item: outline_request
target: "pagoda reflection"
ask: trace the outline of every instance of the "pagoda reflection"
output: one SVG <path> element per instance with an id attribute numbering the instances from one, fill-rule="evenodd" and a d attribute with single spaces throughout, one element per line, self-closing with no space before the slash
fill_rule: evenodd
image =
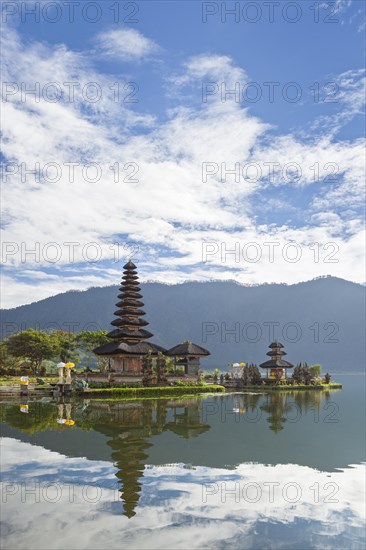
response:
<path id="1" fill-rule="evenodd" d="M 93 418 L 93 429 L 109 437 L 107 444 L 111 449 L 111 457 L 117 469 L 116 476 L 119 483 L 119 490 L 124 507 L 123 514 L 129 518 L 136 514 L 135 510 L 140 498 L 142 487 L 141 481 L 144 474 L 145 466 L 148 462 L 148 449 L 153 445 L 152 438 L 166 431 L 170 431 L 182 437 L 187 439 L 197 436 L 209 430 L 209 425 L 201 422 L 201 402 L 195 399 L 173 400 L 150 400 L 152 401 L 104 403 L 90 402 L 86 414 L 90 422 Z"/>
<path id="2" fill-rule="evenodd" d="M 286 394 L 274 393 L 270 393 L 266 395 L 265 402 L 264 404 L 260 406 L 261 410 L 267 413 L 267 421 L 269 425 L 270 430 L 276 433 L 284 429 L 284 425 L 287 420 L 286 411 L 288 407 L 288 400 Z"/>
<path id="3" fill-rule="evenodd" d="M 267 420 L 270 430 L 277 433 L 283 430 L 286 422 L 294 423 L 300 420 L 303 414 L 313 413 L 314 419 L 319 418 L 320 410 L 330 398 L 330 392 L 302 391 L 285 392 L 278 391 L 267 393 L 260 408 L 264 412 L 267 414 Z"/>

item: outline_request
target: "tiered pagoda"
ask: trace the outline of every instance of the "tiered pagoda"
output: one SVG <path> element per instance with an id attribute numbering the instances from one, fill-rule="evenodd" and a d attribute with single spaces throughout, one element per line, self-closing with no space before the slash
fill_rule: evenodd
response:
<path id="1" fill-rule="evenodd" d="M 293 368 L 293 365 L 282 358 L 287 353 L 281 350 L 285 347 L 280 342 L 276 341 L 269 345 L 270 351 L 266 353 L 271 359 L 259 365 L 261 369 L 262 368 L 267 370 L 266 380 L 274 382 L 278 380 L 285 379 L 287 373 L 286 369 Z"/>
<path id="2" fill-rule="evenodd" d="M 141 309 L 144 305 L 140 300 L 142 296 L 140 292 L 139 280 L 136 265 L 131 260 L 123 266 L 124 271 L 118 296 L 119 300 L 116 304 L 117 309 L 114 313 L 117 318 L 112 321 L 112 326 L 117 327 L 107 335 L 113 342 L 97 347 L 93 350 L 96 355 L 107 357 L 112 360 L 112 370 L 140 374 L 141 370 L 142 356 L 150 352 L 153 356 L 166 350 L 162 347 L 146 341 L 154 335 L 143 327 L 148 326 L 148 322 L 142 318 L 146 313 Z"/>

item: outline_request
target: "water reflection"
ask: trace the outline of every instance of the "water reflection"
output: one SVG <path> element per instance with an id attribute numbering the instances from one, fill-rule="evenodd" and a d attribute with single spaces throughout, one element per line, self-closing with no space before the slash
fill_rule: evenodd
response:
<path id="1" fill-rule="evenodd" d="M 322 460 L 326 460 L 330 470 L 360 461 L 358 449 L 353 446 L 354 452 L 353 460 L 346 461 L 339 452 L 334 465 L 326 455 L 329 451 L 329 436 L 334 441 L 334 434 L 325 425 L 326 421 L 338 423 L 337 404 L 328 392 L 305 391 L 291 392 L 277 392 L 268 393 L 237 393 L 223 397 L 215 395 L 208 398 L 154 399 L 141 401 L 93 400 L 71 400 L 63 397 L 57 401 L 45 397 L 41 400 L 18 403 L 4 403 L 0 407 L 4 435 L 14 435 L 6 430 L 9 426 L 30 437 L 38 436 L 36 442 L 50 449 L 65 453 L 69 456 L 85 456 L 92 459 L 113 461 L 123 507 L 122 513 L 129 518 L 134 517 L 141 494 L 142 480 L 148 464 L 182 463 L 216 467 L 235 467 L 246 462 L 275 464 L 288 462 L 320 467 Z M 268 429 L 277 438 L 288 429 L 294 448 L 288 446 L 287 439 L 278 445 L 268 437 Z M 309 446 L 317 432 L 319 441 L 316 453 Z M 202 440 L 187 446 L 183 441 Z M 102 441 L 94 439 L 97 434 L 103 436 Z M 62 432 L 62 439 L 53 436 Z M 295 454 L 299 448 L 300 458 Z M 87 439 L 81 437 L 84 432 Z"/>
<path id="2" fill-rule="evenodd" d="M 277 433 L 284 429 L 286 422 L 290 421 L 291 423 L 298 422 L 302 416 L 311 413 L 314 419 L 320 419 L 320 412 L 328 409 L 327 404 L 330 401 L 332 392 L 302 391 L 285 392 L 277 391 L 264 394 L 256 393 L 239 393 L 233 395 L 233 412 L 239 415 L 244 415 L 248 421 L 254 422 L 259 419 L 261 412 L 265 413 L 269 429 L 275 433 Z M 336 414 L 338 407 L 336 403 L 333 403 L 333 408 L 329 415 L 329 419 L 332 417 L 337 422 Z"/>
<path id="3" fill-rule="evenodd" d="M 2 425 L 2 478 L 7 491 L 2 511 L 4 548 L 61 548 L 68 534 L 72 548 L 183 548 L 326 548 L 363 548 L 363 520 L 364 400 L 362 386 L 358 381 L 351 390 L 328 394 L 311 391 L 284 393 L 245 393 L 199 398 L 138 401 L 54 400 L 49 398 L 5 403 L 0 406 Z M 50 492 L 42 490 L 50 484 L 57 486 L 62 498 L 55 503 Z M 95 488 L 100 488 L 100 498 L 94 500 Z M 35 507 L 35 493 L 42 496 Z"/>
<path id="4" fill-rule="evenodd" d="M 61 398 L 56 401 L 45 400 L 26 403 L 23 398 L 22 404 L 1 404 L 1 417 L 3 422 L 29 434 L 50 429 L 62 431 L 71 426 L 76 426 L 80 429 L 88 430 L 92 429 L 106 436 L 106 443 L 110 449 L 110 456 L 117 469 L 115 475 L 119 481 L 121 498 L 124 505 L 124 514 L 129 518 L 134 516 L 141 490 L 140 480 L 143 476 L 148 457 L 147 451 L 152 445 L 150 438 L 166 431 L 170 431 L 186 439 L 198 436 L 209 429 L 209 425 L 201 421 L 202 403 L 198 398 L 175 400 L 164 399 L 141 401 L 73 401 L 67 398 Z M 28 414 L 25 419 L 20 413 L 26 409 Z"/>
<path id="5" fill-rule="evenodd" d="M 149 460 L 147 451 L 152 445 L 148 439 L 169 430 L 187 439 L 194 437 L 208 430 L 209 426 L 201 422 L 201 403 L 197 399 L 177 401 L 161 400 L 162 399 L 142 402 L 118 402 L 102 403 L 90 402 L 87 411 L 87 417 L 89 421 L 93 421 L 93 428 L 101 433 L 108 436 L 107 444 L 111 449 L 111 456 L 117 468 L 116 476 L 120 482 L 120 487 L 121 498 L 124 504 L 124 514 L 129 518 L 135 515 L 135 508 L 138 502 L 142 484 L 138 481 L 143 477 L 145 466 Z"/>
<path id="6" fill-rule="evenodd" d="M 188 468 L 181 464 L 147 467 L 142 480 L 143 492 L 136 515 L 130 518 L 122 514 L 119 500 L 112 482 L 114 468 L 109 463 L 78 458 L 69 458 L 41 447 L 8 438 L 3 438 L 3 480 L 8 491 L 2 502 L 2 525 L 3 548 L 20 549 L 98 548 L 175 549 L 195 548 L 232 549 L 245 548 L 249 550 L 288 548 L 302 550 L 331 548 L 335 550 L 363 550 L 364 522 L 364 469 L 359 465 L 329 474 L 293 464 L 270 466 L 262 464 L 243 464 L 232 470 L 202 467 Z M 273 499 L 269 490 L 269 486 L 275 486 Z M 319 500 L 314 490 L 315 486 L 319 487 Z M 95 499 L 97 486 L 102 489 Z M 253 487 L 259 489 L 258 498 Z M 13 486 L 15 479 L 20 486 Z"/>

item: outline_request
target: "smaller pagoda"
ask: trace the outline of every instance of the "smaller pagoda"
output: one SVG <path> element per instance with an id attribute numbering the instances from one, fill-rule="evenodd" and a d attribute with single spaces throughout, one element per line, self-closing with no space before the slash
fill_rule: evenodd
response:
<path id="1" fill-rule="evenodd" d="M 266 353 L 271 359 L 259 365 L 261 369 L 262 368 L 267 370 L 266 381 L 271 382 L 275 382 L 279 380 L 287 378 L 287 368 L 293 368 L 293 365 L 282 358 L 285 355 L 287 355 L 286 352 L 282 351 L 284 347 L 281 342 L 275 341 L 269 345 L 270 351 Z"/>
<path id="2" fill-rule="evenodd" d="M 176 365 L 183 366 L 186 375 L 198 375 L 199 370 L 200 366 L 200 358 L 206 356 L 210 355 L 210 352 L 206 349 L 191 342 L 187 340 L 181 344 L 179 344 L 170 349 L 165 351 L 165 355 L 170 357 L 174 357 L 174 364 Z"/>

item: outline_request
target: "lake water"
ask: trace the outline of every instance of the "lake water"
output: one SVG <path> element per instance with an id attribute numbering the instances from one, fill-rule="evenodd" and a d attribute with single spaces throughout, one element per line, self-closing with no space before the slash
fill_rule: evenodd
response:
<path id="1" fill-rule="evenodd" d="M 1 403 L 2 437 L 1 467 L 2 471 L 2 549 L 98 549 L 102 548 L 171 549 L 203 548 L 258 549 L 351 549 L 365 549 L 365 376 L 336 375 L 336 379 L 344 384 L 343 389 L 329 393 L 307 392 L 260 394 L 245 393 L 228 395 L 140 401 L 90 401 L 74 400 L 64 404 L 47 397 L 22 403 L 15 400 Z M 65 419 L 73 420 L 75 425 L 66 425 Z"/>

